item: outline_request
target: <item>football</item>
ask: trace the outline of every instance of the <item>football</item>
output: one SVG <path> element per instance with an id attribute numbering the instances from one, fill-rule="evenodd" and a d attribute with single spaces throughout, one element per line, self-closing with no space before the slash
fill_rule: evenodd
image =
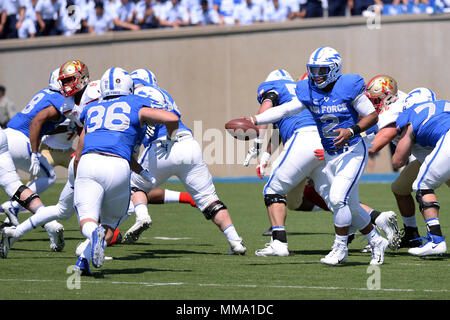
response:
<path id="1" fill-rule="evenodd" d="M 241 140 L 248 140 L 256 138 L 258 136 L 259 132 L 258 128 L 249 120 L 245 118 L 239 118 L 228 121 L 225 125 L 225 129 L 235 138 Z"/>

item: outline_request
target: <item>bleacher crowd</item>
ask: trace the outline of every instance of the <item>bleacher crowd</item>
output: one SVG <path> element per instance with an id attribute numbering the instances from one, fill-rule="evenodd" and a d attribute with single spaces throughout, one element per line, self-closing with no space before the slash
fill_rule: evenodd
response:
<path id="1" fill-rule="evenodd" d="M 37 36 L 60 35 L 69 36 L 76 33 L 93 33 L 100 34 L 111 31 L 132 30 L 155 28 L 176 28 L 188 26 L 209 25 L 227 25 L 238 24 L 243 25 L 266 22 L 280 22 L 297 19 L 321 17 L 366 15 L 377 11 L 385 15 L 424 13 L 434 13 L 450 11 L 450 0 L 0 0 L 0 39 L 33 37 Z"/>

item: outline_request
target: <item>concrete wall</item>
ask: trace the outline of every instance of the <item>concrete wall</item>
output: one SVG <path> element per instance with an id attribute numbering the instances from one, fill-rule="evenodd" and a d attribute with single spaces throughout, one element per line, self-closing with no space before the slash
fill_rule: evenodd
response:
<path id="1" fill-rule="evenodd" d="M 195 130 L 196 139 L 202 144 L 205 157 L 214 176 L 254 175 L 254 167 L 244 168 L 240 164 L 245 157 L 247 146 L 227 137 L 223 128 L 225 122 L 230 119 L 255 113 L 258 107 L 255 97 L 257 87 L 274 68 L 286 68 L 294 77 L 304 74 L 307 59 L 315 48 L 326 45 L 336 48 L 343 56 L 343 72 L 348 73 L 360 73 L 367 81 L 376 74 L 385 73 L 391 75 L 398 81 L 400 89 L 407 92 L 417 86 L 426 86 L 436 91 L 440 98 L 450 97 L 450 65 L 447 58 L 450 51 L 450 15 L 437 16 L 418 16 L 382 17 L 380 29 L 371 30 L 367 27 L 365 18 L 343 18 L 315 19 L 278 24 L 264 24 L 248 26 L 189 28 L 178 30 L 156 30 L 114 33 L 103 35 L 82 35 L 71 37 L 52 37 L 22 40 L 0 40 L 0 83 L 7 87 L 7 94 L 22 109 L 34 93 L 47 85 L 50 71 L 69 59 L 78 58 L 88 65 L 92 79 L 99 79 L 106 69 L 113 66 L 119 66 L 131 71 L 137 68 L 149 68 L 156 74 L 159 85 L 171 93 L 181 110 L 186 124 Z M 374 171 L 391 172 L 388 153 L 385 149 L 377 159 Z"/>

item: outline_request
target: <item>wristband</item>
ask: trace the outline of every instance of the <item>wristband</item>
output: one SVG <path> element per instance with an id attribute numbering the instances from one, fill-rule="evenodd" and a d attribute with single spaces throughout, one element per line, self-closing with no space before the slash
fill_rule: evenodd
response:
<path id="1" fill-rule="evenodd" d="M 355 125 L 353 126 L 349 128 L 348 128 L 351 132 L 353 137 L 354 136 L 360 134 L 362 131 L 360 127 L 357 125 Z"/>

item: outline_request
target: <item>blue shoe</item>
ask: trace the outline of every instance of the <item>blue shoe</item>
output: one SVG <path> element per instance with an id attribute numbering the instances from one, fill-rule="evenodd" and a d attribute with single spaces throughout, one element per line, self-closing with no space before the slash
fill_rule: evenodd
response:
<path id="1" fill-rule="evenodd" d="M 86 258 L 83 258 L 79 257 L 74 268 L 74 271 L 78 273 L 82 276 L 93 276 L 92 272 L 91 272 L 89 267 L 89 263 Z"/>
<path id="2" fill-rule="evenodd" d="M 419 247 L 409 249 L 407 252 L 415 256 L 420 256 L 420 257 L 424 256 L 435 255 L 442 255 L 446 253 L 447 249 L 445 239 L 445 237 L 431 234 L 427 232 L 427 237 L 421 238 L 427 241 Z"/>
<path id="3" fill-rule="evenodd" d="M 105 256 L 104 254 L 105 240 L 104 242 L 105 234 L 105 230 L 102 226 L 98 226 L 92 233 L 91 254 L 92 263 L 95 268 L 100 268 L 102 265 L 104 261 Z"/>

